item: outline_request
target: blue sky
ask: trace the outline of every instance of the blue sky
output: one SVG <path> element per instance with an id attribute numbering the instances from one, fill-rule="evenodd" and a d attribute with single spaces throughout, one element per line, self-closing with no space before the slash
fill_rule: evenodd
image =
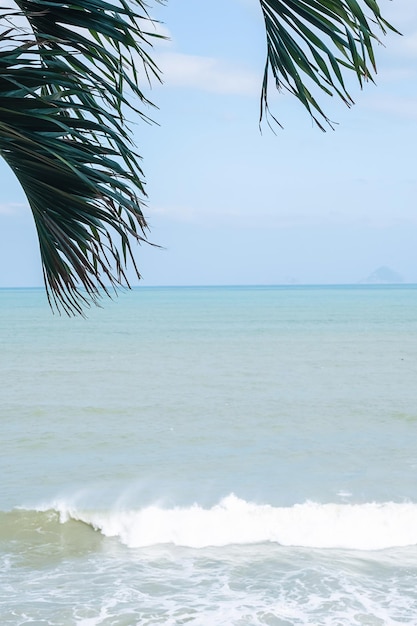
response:
<path id="1" fill-rule="evenodd" d="M 363 91 L 355 86 L 351 87 L 356 104 L 350 111 L 340 101 L 321 99 L 337 130 L 322 133 L 292 97 L 270 93 L 270 106 L 285 128 L 273 134 L 265 123 L 259 132 L 259 101 L 264 61 L 264 34 L 257 0 L 214 0 L 207 4 L 190 0 L 171 0 L 164 6 L 151 5 L 151 13 L 163 22 L 162 30 L 171 40 L 154 47 L 154 55 L 164 75 L 164 86 L 154 85 L 149 97 L 159 108 L 151 113 L 159 125 L 135 124 L 135 137 L 143 162 L 149 198 L 146 212 L 151 228 L 150 239 L 164 248 L 138 247 L 136 256 L 146 285 L 317 283 L 357 283 L 381 266 L 388 266 L 401 274 L 406 282 L 417 282 L 417 180 L 415 150 L 417 143 L 417 5 L 413 0 L 380 0 L 381 11 L 403 33 L 402 37 L 391 35 L 376 49 L 378 65 L 377 86 L 368 83 Z M 35 231 L 25 198 L 11 172 L 1 162 L 0 229 L 0 286 L 34 286 L 43 284 Z"/>

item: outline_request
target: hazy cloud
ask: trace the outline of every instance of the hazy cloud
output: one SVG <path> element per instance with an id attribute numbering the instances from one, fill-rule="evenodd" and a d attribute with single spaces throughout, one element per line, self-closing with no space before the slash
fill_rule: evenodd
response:
<path id="1" fill-rule="evenodd" d="M 283 208 L 264 201 L 247 205 L 219 202 L 208 205 L 169 205 L 154 207 L 147 218 L 152 228 L 152 217 L 167 219 L 180 223 L 197 224 L 208 227 L 231 226 L 240 229 L 251 229 L 257 226 L 265 229 L 319 227 L 335 227 L 354 226 L 370 228 L 388 228 L 403 224 L 417 226 L 417 214 L 407 201 L 407 197 L 414 197 L 417 186 L 417 181 L 400 181 L 401 192 L 396 192 L 397 185 L 386 188 L 386 204 L 372 202 L 378 182 L 365 180 L 352 185 L 349 192 L 350 202 L 343 204 L 336 197 L 320 200 L 314 193 L 310 199 L 305 194 L 293 201 L 288 200 Z M 364 197 L 366 201 L 355 203 L 355 197 Z"/>
<path id="2" fill-rule="evenodd" d="M 175 86 L 190 87 L 214 93 L 250 95 L 259 93 L 259 76 L 255 73 L 220 59 L 172 52 L 158 54 L 157 63 L 163 73 L 164 83 L 169 86 Z"/>
<path id="3" fill-rule="evenodd" d="M 190 207 L 185 205 L 175 205 L 165 206 L 157 205 L 152 207 L 148 214 L 146 216 L 147 221 L 152 225 L 152 217 L 160 217 L 172 219 L 181 222 L 197 222 L 198 214 L 201 213 Z"/>
<path id="4" fill-rule="evenodd" d="M 8 216 L 13 215 L 17 215 L 22 213 L 22 209 L 26 209 L 27 207 L 28 206 L 22 203 L 15 203 L 11 202 L 9 203 L 0 203 L 0 215 L 6 215 Z"/>
<path id="5" fill-rule="evenodd" d="M 390 95 L 384 94 L 384 97 L 375 96 L 364 99 L 363 104 L 369 108 L 378 111 L 390 114 L 397 118 L 401 117 L 402 118 L 417 120 L 417 96 L 413 97 Z"/>
<path id="6" fill-rule="evenodd" d="M 408 57 L 415 61 L 417 57 L 417 31 L 414 32 L 407 35 L 398 39 L 395 43 L 394 50 L 397 54 L 401 54 L 403 56 Z"/>

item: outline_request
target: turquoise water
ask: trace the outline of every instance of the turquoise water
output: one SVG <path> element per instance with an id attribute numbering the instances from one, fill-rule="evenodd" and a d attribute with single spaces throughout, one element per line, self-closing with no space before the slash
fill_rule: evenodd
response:
<path id="1" fill-rule="evenodd" d="M 88 320 L 52 316 L 42 290 L 0 290 L 1 461 L 0 514 L 1 561 L 0 624 L 100 625 L 125 626 L 156 624 L 235 625 L 415 624 L 417 612 L 417 487 L 416 472 L 417 288 L 411 286 L 379 287 L 328 287 L 140 288 L 89 312 Z"/>

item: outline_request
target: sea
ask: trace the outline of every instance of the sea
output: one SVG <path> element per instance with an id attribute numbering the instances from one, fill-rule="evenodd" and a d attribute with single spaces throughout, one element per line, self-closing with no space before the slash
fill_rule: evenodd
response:
<path id="1" fill-rule="evenodd" d="M 381 626 L 417 624 L 417 287 L 412 285 L 358 286 L 139 287 L 88 310 L 86 318 L 52 314 L 42 289 L 0 289 L 0 460 L 0 625 L 5 626 L 178 626 Z"/>

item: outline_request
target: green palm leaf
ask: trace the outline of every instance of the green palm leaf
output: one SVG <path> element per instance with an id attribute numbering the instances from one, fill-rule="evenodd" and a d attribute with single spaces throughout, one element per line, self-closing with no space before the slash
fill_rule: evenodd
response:
<path id="1" fill-rule="evenodd" d="M 133 112 L 147 122 L 150 104 L 140 86 L 142 79 L 159 78 L 159 73 L 148 52 L 152 38 L 158 37 L 149 17 L 144 0 L 15 0 L 18 10 L 0 8 L 0 108 L 0 152 L 19 180 L 32 210 L 38 234 L 45 282 L 50 303 L 70 314 L 82 312 L 85 305 L 120 285 L 127 285 L 126 264 L 131 261 L 138 277 L 131 243 L 145 241 L 147 224 L 142 212 L 145 195 L 142 171 L 126 119 L 127 112 Z M 311 87 L 339 96 L 349 107 L 353 101 L 345 86 L 346 71 L 352 71 L 359 81 L 372 80 L 376 70 L 372 43 L 378 40 L 374 28 L 383 33 L 392 28 L 382 17 L 376 0 L 260 0 L 266 28 L 267 54 L 261 97 L 261 117 L 268 112 L 268 78 L 272 75 L 279 90 L 286 89 L 304 105 L 320 128 L 330 122 L 313 95 Z M 16 26 L 24 17 L 26 28 Z"/>
<path id="2" fill-rule="evenodd" d="M 278 90 L 287 90 L 301 102 L 321 129 L 325 131 L 324 122 L 331 126 L 331 122 L 314 97 L 308 86 L 317 87 L 329 95 L 337 94 L 348 107 L 353 104 L 352 98 L 346 89 L 343 77 L 348 69 L 354 73 L 361 86 L 364 80 L 372 80 L 376 70 L 373 42 L 378 41 L 377 34 L 372 28 L 376 26 L 380 33 L 385 34 L 387 30 L 396 30 L 381 15 L 379 7 L 375 0 L 260 0 L 265 23 L 267 43 L 267 56 L 262 87 L 261 106 L 261 118 L 269 111 L 267 98 L 268 94 L 268 79 L 271 72 Z M 369 11 L 370 17 L 366 17 L 363 8 Z"/>
<path id="3" fill-rule="evenodd" d="M 150 22 L 143 1 L 136 0 L 137 12 L 124 1 L 78 0 L 69 4 L 52 0 L 16 0 L 20 11 L 3 11 L 0 16 L 5 27 L 0 39 L 0 152 L 21 183 L 32 211 L 38 234 L 45 281 L 50 302 L 68 313 L 82 313 L 83 305 L 97 301 L 103 291 L 109 294 L 109 288 L 128 283 L 125 270 L 129 257 L 139 277 L 132 253 L 132 242 L 145 240 L 146 222 L 141 209 L 145 195 L 142 173 L 126 122 L 125 111 L 133 110 L 149 122 L 147 111 L 150 105 L 140 88 L 138 67 L 143 67 L 145 81 L 151 74 L 158 79 L 158 70 L 146 51 L 151 37 L 157 37 L 156 32 L 146 32 L 144 26 Z M 10 22 L 24 16 L 28 23 L 27 31 L 10 27 Z"/>

